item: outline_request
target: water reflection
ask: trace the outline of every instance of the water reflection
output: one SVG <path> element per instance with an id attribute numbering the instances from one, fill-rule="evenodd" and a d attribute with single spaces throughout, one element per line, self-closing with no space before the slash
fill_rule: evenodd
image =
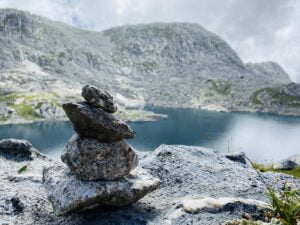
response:
<path id="1" fill-rule="evenodd" d="M 224 145 L 226 145 L 226 140 L 228 145 L 228 140 L 232 140 L 229 143 L 232 149 L 245 151 L 249 157 L 257 161 L 269 162 L 286 158 L 292 155 L 300 153 L 300 143 L 299 139 L 300 135 L 300 123 L 299 119 L 295 118 L 265 117 L 267 116 L 245 116 L 237 116 L 232 123 L 228 133 L 222 138 L 217 141 L 216 148 L 220 150 L 225 151 Z"/>

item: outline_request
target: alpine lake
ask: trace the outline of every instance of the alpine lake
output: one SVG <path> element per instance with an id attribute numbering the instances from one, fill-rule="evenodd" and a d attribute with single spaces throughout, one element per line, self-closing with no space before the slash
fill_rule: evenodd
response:
<path id="1" fill-rule="evenodd" d="M 254 113 L 230 113 L 206 111 L 195 109 L 186 109 L 155 107 L 148 107 L 147 109 L 157 113 L 169 115 L 167 119 L 153 122 L 133 122 L 129 124 L 136 133 L 135 138 L 127 141 L 136 149 L 142 151 L 152 151 L 162 144 L 175 145 L 191 145 L 209 148 L 225 153 L 230 152 L 244 151 L 248 157 L 257 162 L 266 163 L 277 161 L 291 156 L 300 152 L 300 117 L 271 115 L 272 114 Z M 0 125 L 0 139 L 9 138 L 25 139 L 31 142 L 36 149 L 54 158 L 59 158 L 62 151 L 68 140 L 74 133 L 71 122 L 66 122 L 53 121 L 49 122 L 38 122 L 30 124 L 10 125 Z"/>

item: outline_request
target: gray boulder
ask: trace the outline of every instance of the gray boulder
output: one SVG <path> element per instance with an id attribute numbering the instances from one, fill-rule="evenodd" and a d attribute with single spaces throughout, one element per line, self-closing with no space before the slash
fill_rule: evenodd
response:
<path id="1" fill-rule="evenodd" d="M 82 95 L 87 102 L 93 106 L 97 108 L 100 108 L 106 111 L 106 112 L 113 113 L 117 111 L 117 107 L 114 103 L 113 98 L 108 92 L 104 91 L 102 91 L 94 86 L 88 85 L 87 85 L 82 88 Z"/>
<path id="2" fill-rule="evenodd" d="M 67 171 L 69 170 L 60 166 L 48 167 L 43 172 L 43 182 L 48 194 L 48 198 L 52 204 L 55 214 L 62 215 L 81 210 L 90 209 L 101 206 L 112 206 L 121 207 L 137 201 L 154 190 L 159 186 L 159 180 L 151 176 L 144 170 L 140 168 L 134 171 L 127 177 L 114 182 L 110 181 L 81 181 Z"/>
<path id="3" fill-rule="evenodd" d="M 227 158 L 233 161 L 238 162 L 244 164 L 246 164 L 246 154 L 243 152 L 238 152 L 234 153 L 228 153 L 224 156 Z"/>
<path id="4" fill-rule="evenodd" d="M 281 161 L 274 164 L 273 167 L 275 169 L 287 170 L 291 170 L 298 166 L 300 166 L 300 154 L 298 154 Z"/>
<path id="5" fill-rule="evenodd" d="M 114 117 L 112 114 L 108 113 L 101 109 L 95 108 L 84 102 L 81 103 L 69 103 L 63 104 L 63 108 L 69 118 L 73 124 L 75 131 L 82 136 L 95 138 L 101 141 L 107 142 L 112 141 L 117 141 L 123 139 L 134 138 L 134 133 L 128 125 L 122 121 Z"/>
<path id="6" fill-rule="evenodd" d="M 214 198 L 218 199 L 228 197 L 232 198 L 239 197 L 267 202 L 266 191 L 266 187 L 257 173 L 250 165 L 239 163 L 229 160 L 223 155 L 214 150 L 199 147 L 174 145 L 174 146 L 162 145 L 156 149 L 147 157 L 140 161 L 140 165 L 154 176 L 159 178 L 161 182 L 160 186 L 151 196 L 155 195 L 157 201 L 159 201 L 160 207 L 165 209 L 161 217 L 154 219 L 151 224 L 168 224 L 172 225 L 191 224 L 216 225 L 228 220 L 238 218 L 245 212 L 249 213 L 253 219 L 256 219 L 256 211 L 244 204 L 229 204 L 226 210 L 222 210 L 217 213 L 203 211 L 199 213 L 187 213 L 183 207 L 182 200 L 191 198 L 195 196 L 203 198 Z M 285 182 L 289 182 L 293 183 L 292 188 L 299 188 L 300 182 L 288 175 L 277 173 L 261 173 L 261 176 L 267 184 L 278 190 L 282 188 Z"/>
<path id="7" fill-rule="evenodd" d="M 98 140 L 91 138 L 85 138 L 78 135 L 74 135 L 69 141 L 61 157 L 62 161 L 68 165 L 68 166 L 78 179 L 87 180 L 115 180 L 123 177 L 129 174 L 131 170 L 135 168 L 138 164 L 138 157 L 131 147 L 124 141 L 119 141 L 107 143 L 99 142 Z"/>
<path id="8" fill-rule="evenodd" d="M 32 144 L 25 140 L 11 139 L 3 139 L 1 140 L 0 141 L 0 153 L 8 155 L 14 155 L 19 157 L 27 158 L 31 158 L 32 152 Z"/>

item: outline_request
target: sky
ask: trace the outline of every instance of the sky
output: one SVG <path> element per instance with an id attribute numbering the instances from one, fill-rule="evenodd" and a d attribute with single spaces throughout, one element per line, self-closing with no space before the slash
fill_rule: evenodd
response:
<path id="1" fill-rule="evenodd" d="M 99 31 L 108 28 L 125 24 L 131 24 L 157 22 L 161 21 L 166 22 L 174 21 L 179 22 L 183 21 L 197 23 L 220 36 L 230 44 L 233 49 L 237 52 L 244 62 L 276 61 L 285 69 L 294 81 L 300 82 L 300 0 L 0 0 L 0 8 L 15 8 L 32 12 L 49 18 L 55 20 L 64 22 L 80 28 Z"/>

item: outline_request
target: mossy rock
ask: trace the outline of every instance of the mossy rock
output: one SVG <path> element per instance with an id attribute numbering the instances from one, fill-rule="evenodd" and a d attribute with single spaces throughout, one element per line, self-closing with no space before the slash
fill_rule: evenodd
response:
<path id="1" fill-rule="evenodd" d="M 0 102 L 1 102 L 15 110 L 16 114 L 20 117 L 26 120 L 32 120 L 39 119 L 44 118 L 36 112 L 36 108 L 37 109 L 42 106 L 42 102 L 48 102 L 52 105 L 56 106 L 61 107 L 59 103 L 59 95 L 54 92 L 49 92 L 51 93 L 29 95 L 22 93 L 8 93 L 0 95 Z M 0 120 L 1 122 L 6 121 L 10 118 L 8 117 L 1 117 Z"/>
<path id="2" fill-rule="evenodd" d="M 18 104 L 11 107 L 16 111 L 16 114 L 23 118 L 28 120 L 32 120 L 42 118 L 38 113 L 36 113 L 34 109 L 30 106 L 25 104 Z"/>

